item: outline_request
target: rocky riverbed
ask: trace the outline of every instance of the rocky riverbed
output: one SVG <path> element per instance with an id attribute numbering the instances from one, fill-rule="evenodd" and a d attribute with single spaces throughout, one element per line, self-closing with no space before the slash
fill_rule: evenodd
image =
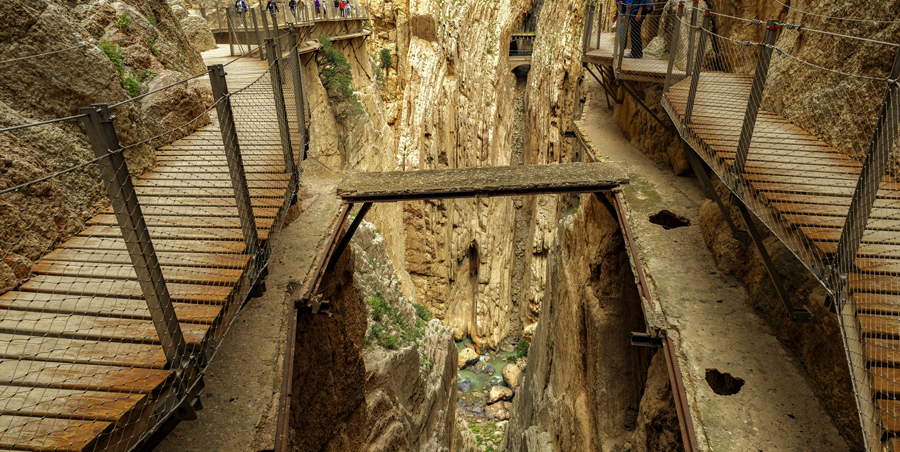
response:
<path id="1" fill-rule="evenodd" d="M 499 349 L 483 354 L 478 354 L 471 340 L 467 339 L 456 343 L 459 357 L 457 379 L 457 412 L 460 417 L 473 421 L 484 421 L 489 420 L 500 421 L 509 419 L 512 408 L 512 401 L 525 368 L 528 342 L 522 341 L 516 346 L 513 338 L 509 337 L 500 343 Z"/>

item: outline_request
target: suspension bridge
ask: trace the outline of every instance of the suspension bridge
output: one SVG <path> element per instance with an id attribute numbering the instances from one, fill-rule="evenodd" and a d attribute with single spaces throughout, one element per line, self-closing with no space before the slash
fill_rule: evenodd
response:
<path id="1" fill-rule="evenodd" d="M 655 3 L 657 11 L 640 22 L 625 19 L 636 14 L 629 5 L 609 5 L 606 15 L 589 7 L 585 30 L 583 62 L 611 99 L 622 102 L 620 95 L 628 95 L 654 119 L 680 137 L 687 160 L 710 197 L 719 205 L 735 236 L 754 242 L 790 319 L 799 322 L 817 321 L 787 290 L 756 226 L 761 224 L 779 239 L 828 293 L 824 303 L 834 313 L 841 332 L 865 447 L 869 450 L 900 450 L 900 441 L 900 385 L 900 264 L 900 207 L 895 179 L 889 168 L 899 154 L 896 137 L 900 120 L 900 44 L 771 20 L 734 17 L 701 8 L 699 2 Z M 805 60 L 795 42 L 825 41 L 894 58 L 851 71 Z M 691 418 L 701 416 L 696 407 L 689 407 L 682 386 L 676 396 L 686 450 L 700 450 Z M 664 118 L 644 102 L 643 87 L 661 87 Z M 751 28 L 758 41 L 739 41 L 720 32 Z M 707 174 L 712 171 L 730 192 L 723 200 Z M 728 203 L 738 207 L 744 224 L 741 228 L 731 220 Z M 617 24 L 609 21 L 613 8 L 621 8 Z"/>

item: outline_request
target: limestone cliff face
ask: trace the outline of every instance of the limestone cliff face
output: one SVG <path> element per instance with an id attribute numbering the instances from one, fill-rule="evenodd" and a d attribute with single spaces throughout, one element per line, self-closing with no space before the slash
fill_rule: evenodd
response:
<path id="1" fill-rule="evenodd" d="M 126 78 L 133 79 L 141 93 L 166 85 L 205 68 L 200 54 L 183 33 L 167 2 L 146 0 L 77 2 L 38 0 L 0 18 L 0 60 L 4 60 L 0 92 L 0 126 L 4 127 L 75 115 L 80 108 L 96 103 L 116 104 L 131 97 L 125 86 Z M 0 223 L 7 225 L 0 234 L 0 246 L 4 256 L 0 266 L 0 294 L 15 287 L 28 275 L 32 265 L 39 257 L 83 228 L 85 219 L 107 204 L 94 166 L 62 176 L 5 197 L 0 203 L 22 206 L 17 212 L 0 206 Z M 77 165 L 93 158 L 79 119 L 0 134 L 0 187 L 7 188 Z M 198 81 L 112 109 L 119 140 L 125 146 L 149 139 L 199 116 L 212 101 L 209 89 Z M 125 152 L 130 172 L 136 177 L 154 164 L 152 147 L 141 145 Z M 101 47 L 118 59 L 118 68 Z M 59 50 L 63 51 L 45 56 L 30 56 Z M 194 127 L 204 126 L 206 118 L 194 123 Z M 166 140 L 178 139 L 179 135 L 169 135 Z"/>
<path id="2" fill-rule="evenodd" d="M 293 451 L 388 451 L 401 450 L 434 451 L 448 450 L 454 433 L 456 393 L 456 351 L 451 332 L 437 321 L 424 322 L 401 292 L 382 238 L 370 223 L 363 223 L 354 237 L 352 244 L 322 286 L 322 297 L 332 302 L 332 318 L 311 314 L 301 315 L 298 325 L 297 355 L 305 358 L 295 362 L 293 409 Z"/>
<path id="3" fill-rule="evenodd" d="M 397 137 L 388 161 L 381 160 L 381 170 L 408 170 L 510 164 L 514 96 L 511 92 L 515 82 L 506 59 L 510 34 L 519 28 L 522 15 L 530 8 L 530 2 L 510 0 L 495 2 L 468 1 L 461 3 L 429 1 L 399 3 L 379 2 L 369 4 L 375 31 L 371 52 L 386 48 L 398 56 L 399 90 L 391 93 L 388 116 Z M 513 204 L 508 198 L 403 203 L 400 211 L 395 207 L 374 210 L 372 219 L 383 229 L 390 229 L 395 237 L 389 248 L 412 282 L 404 285 L 404 293 L 425 305 L 460 337 L 469 334 L 479 347 L 496 346 L 510 331 L 510 318 L 515 316 L 517 302 L 511 299 L 510 274 L 513 257 L 512 236 L 514 224 Z M 361 161 L 355 168 L 375 168 Z"/>
<path id="4" fill-rule="evenodd" d="M 593 196 L 582 195 L 579 212 L 561 219 L 548 254 L 545 297 L 529 352 L 526 372 L 514 398 L 513 415 L 507 433 L 507 452 L 538 450 L 621 450 L 629 438 L 626 432 L 634 429 L 650 359 L 645 350 L 632 347 L 627 339 L 631 331 L 642 331 L 645 327 L 640 308 L 640 300 L 617 223 Z M 532 449 L 531 443 L 550 442 L 554 448 Z"/>

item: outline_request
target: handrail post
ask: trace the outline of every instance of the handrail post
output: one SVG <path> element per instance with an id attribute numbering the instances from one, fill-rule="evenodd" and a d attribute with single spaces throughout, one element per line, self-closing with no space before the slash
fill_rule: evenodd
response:
<path id="1" fill-rule="evenodd" d="M 239 215 L 245 246 L 244 254 L 256 255 L 259 248 L 259 238 L 253 209 L 247 182 L 228 89 L 223 64 L 208 66 L 210 73 L 209 78 L 216 106 L 216 110 L 233 190 Z"/>
<path id="2" fill-rule="evenodd" d="M 139 283 L 169 367 L 174 370 L 182 371 L 190 366 L 190 354 L 174 309 L 140 206 L 123 153 L 114 151 L 120 149 L 113 121 L 115 117 L 110 115 L 107 104 L 94 104 L 90 107 L 81 108 L 80 112 L 87 115 L 83 120 L 95 157 L 107 157 L 98 162 L 102 178 Z"/>
<path id="3" fill-rule="evenodd" d="M 690 124 L 700 76 L 701 66 L 705 51 L 705 43 L 707 39 L 712 15 L 711 10 L 708 10 L 704 15 L 701 32 L 699 38 L 700 40 L 697 46 L 697 52 L 693 66 L 692 76 L 684 118 L 683 124 Z"/>
<path id="4" fill-rule="evenodd" d="M 221 17 L 222 9 L 220 5 L 218 0 L 216 2 L 216 17 L 217 21 L 218 29 L 217 31 L 221 32 L 222 30 L 222 21 Z"/>
<path id="5" fill-rule="evenodd" d="M 258 48 L 259 56 L 260 60 L 265 60 L 266 58 L 263 46 L 263 42 L 261 37 L 256 14 L 256 11 L 251 9 L 251 15 L 256 37 Z"/>
<path id="6" fill-rule="evenodd" d="M 250 31 L 249 30 L 247 25 L 246 17 L 244 17 L 244 24 L 243 28 L 244 32 L 244 38 L 247 48 L 247 54 L 249 55 L 251 51 Z M 249 13 L 245 12 L 244 14 L 245 16 Z"/>
<path id="7" fill-rule="evenodd" d="M 689 31 L 689 39 L 685 65 L 686 76 L 690 77 L 692 68 L 693 55 L 695 47 L 696 32 L 699 6 L 699 0 L 693 0 L 691 16 L 691 21 Z"/>
<path id="8" fill-rule="evenodd" d="M 260 16 L 262 20 L 265 31 L 265 36 L 268 38 L 264 38 L 264 42 L 267 39 L 272 38 L 271 34 L 271 30 L 269 29 L 268 22 L 268 18 L 266 17 L 263 0 L 259 0 L 259 8 Z"/>
<path id="9" fill-rule="evenodd" d="M 680 1 L 677 7 L 670 47 L 668 65 L 663 92 L 668 92 L 670 86 L 672 82 L 672 74 L 674 69 L 674 65 L 680 45 L 680 32 L 682 20 L 684 16 L 684 1 Z"/>
<path id="10" fill-rule="evenodd" d="M 306 159 L 306 155 L 308 143 L 307 133 L 305 121 L 305 106 L 304 101 L 305 97 L 305 93 L 303 81 L 303 72 L 297 46 L 296 29 L 291 25 L 289 31 L 289 35 L 290 57 L 292 69 L 296 71 L 293 75 L 292 79 L 296 108 L 296 113 L 301 146 L 299 160 L 302 161 Z"/>
<path id="11" fill-rule="evenodd" d="M 268 58 L 270 65 L 270 77 L 274 96 L 276 113 L 280 133 L 285 164 L 285 173 L 289 173 L 297 175 L 297 169 L 294 161 L 289 129 L 288 128 L 287 115 L 282 86 L 281 74 L 279 66 L 280 63 L 276 53 L 274 39 L 268 39 L 266 42 Z"/>
<path id="12" fill-rule="evenodd" d="M 595 10 L 595 6 L 593 3 L 589 3 L 587 9 L 587 16 L 585 19 L 584 27 L 583 46 L 583 52 L 586 53 L 589 51 L 589 47 L 592 30 L 593 26 L 593 22 Z"/>
<path id="13" fill-rule="evenodd" d="M 732 180 L 730 185 L 734 192 L 743 195 L 743 188 L 740 182 L 746 163 L 758 114 L 770 64 L 778 29 L 778 21 L 769 19 L 766 24 L 766 28 L 760 50 L 745 114 L 743 121 L 734 163 L 730 172 Z"/>
<path id="14" fill-rule="evenodd" d="M 882 178 L 885 172 L 900 120 L 900 88 L 898 80 L 900 76 L 900 50 L 898 50 L 885 93 L 881 111 L 856 186 L 838 244 L 836 254 L 832 264 L 829 268 L 829 277 L 839 312 L 846 299 L 845 285 L 841 282 L 843 276 L 854 268 L 854 264 Z"/>
<path id="15" fill-rule="evenodd" d="M 619 18 L 619 24 L 617 38 L 621 41 L 616 49 L 619 55 L 616 73 L 620 75 L 624 56 L 624 51 L 629 41 L 630 28 L 630 22 L 629 17 L 631 13 L 632 5 L 628 4 L 626 7 L 626 12 L 624 16 Z"/>
<path id="16" fill-rule="evenodd" d="M 602 3 L 598 5 L 599 7 L 597 17 L 597 30 L 596 37 L 597 35 L 595 48 L 599 49 L 600 45 L 600 38 L 602 34 L 603 10 L 603 5 Z"/>
<path id="17" fill-rule="evenodd" d="M 225 10 L 225 15 L 229 34 L 229 38 L 230 56 L 235 56 L 234 49 L 234 45 L 237 40 L 232 18 L 231 13 L 230 14 L 231 8 Z"/>

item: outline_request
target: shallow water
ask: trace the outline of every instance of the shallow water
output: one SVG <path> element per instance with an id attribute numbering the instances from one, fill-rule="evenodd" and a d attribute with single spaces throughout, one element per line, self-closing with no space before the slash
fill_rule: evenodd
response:
<path id="1" fill-rule="evenodd" d="M 466 369 L 459 370 L 458 375 L 457 382 L 460 383 L 466 380 L 470 380 L 472 384 L 469 393 L 482 391 L 484 387 L 484 382 L 489 382 L 493 385 L 507 386 L 502 377 L 502 371 L 506 364 L 506 358 L 511 354 L 500 351 L 495 354 L 486 354 L 480 355 L 479 359 L 483 364 L 493 366 L 495 370 L 492 377 L 483 372 L 476 374 L 469 365 Z M 456 343 L 457 349 L 460 350 L 466 348 L 466 344 L 472 344 L 471 339 L 467 338 L 462 341 Z M 490 358 L 491 362 L 485 361 Z"/>

